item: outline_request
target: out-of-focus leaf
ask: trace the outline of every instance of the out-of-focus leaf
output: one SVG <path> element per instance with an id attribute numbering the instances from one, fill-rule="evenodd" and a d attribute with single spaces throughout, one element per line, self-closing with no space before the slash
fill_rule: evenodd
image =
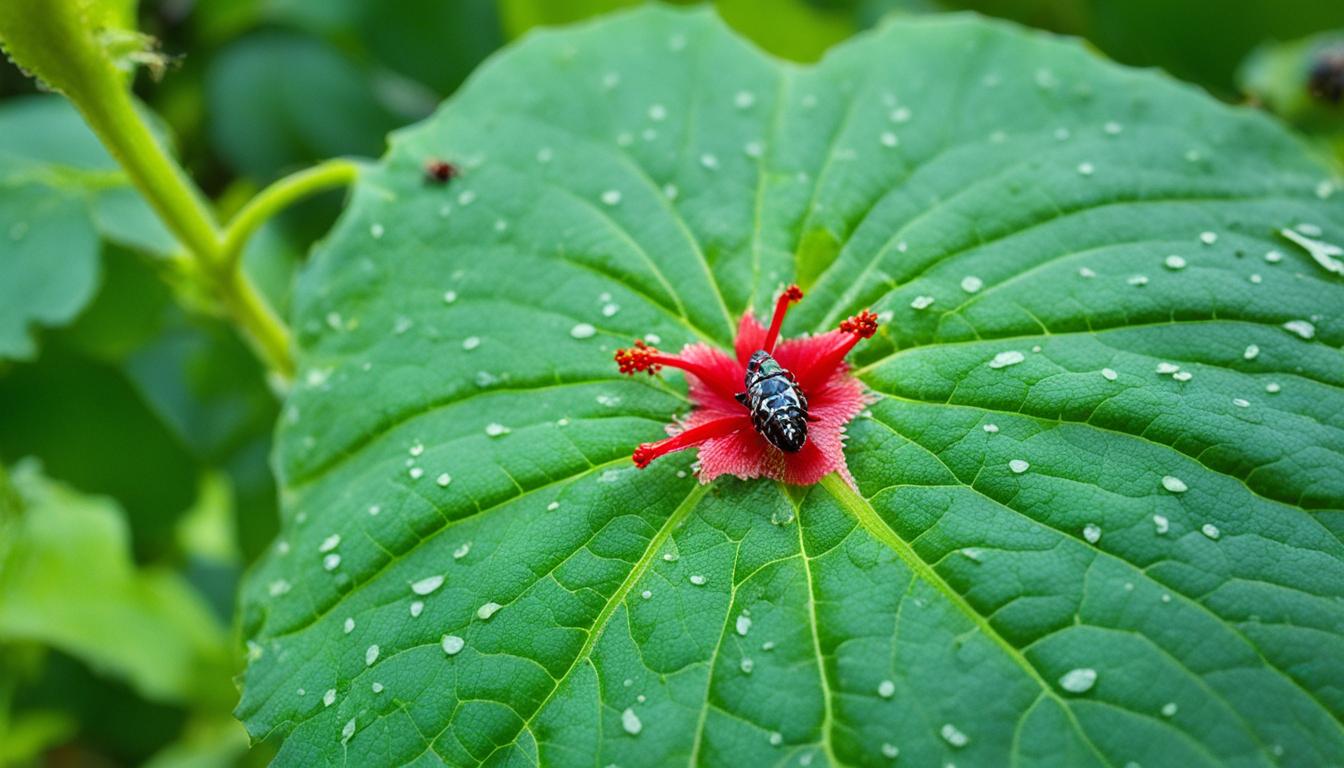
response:
<path id="1" fill-rule="evenodd" d="M 396 134 L 385 160 L 361 175 L 345 214 L 302 271 L 293 312 L 301 371 L 277 428 L 284 531 L 244 586 L 242 626 L 253 647 L 238 713 L 254 736 L 283 740 L 277 764 L 708 765 L 901 765 L 1320 765 L 1344 752 L 1344 283 L 1283 232 L 1344 244 L 1344 196 L 1320 192 L 1329 172 L 1290 131 L 1260 113 L 1226 106 L 1159 73 L 1119 68 L 1075 42 L 967 16 L 906 18 L 836 49 L 813 68 L 779 63 L 747 44 L 710 13 L 649 7 L 567 30 L 536 33 L 491 62 L 431 119 Z M 769 481 L 696 483 L 687 454 L 635 470 L 629 454 L 687 408 L 682 378 L 620 377 L 611 350 L 652 332 L 668 350 L 703 339 L 725 346 L 744 311 L 762 312 L 803 266 L 812 286 L 785 324 L 789 335 L 822 332 L 867 306 L 886 317 L 881 332 L 857 350 L 855 373 L 875 395 L 870 414 L 851 423 L 846 454 L 855 479 L 788 491 Z M 423 183 L 424 157 L 462 159 L 463 175 L 444 187 Z"/>
<path id="2" fill-rule="evenodd" d="M 103 672 L 126 680 L 139 692 L 152 699 L 188 702 L 227 699 L 228 660 L 224 632 L 189 587 L 171 571 L 155 567 L 136 567 L 130 556 L 128 531 L 122 513 L 110 499 L 84 495 L 43 477 L 35 461 L 23 461 L 12 470 L 12 481 L 25 504 L 14 530 L 14 541 L 0 570 L 0 640 L 38 642 L 59 648 Z"/>
<path id="3" fill-rule="evenodd" d="M 37 349 L 29 331 L 32 325 L 59 326 L 72 320 L 94 295 L 98 280 L 100 239 L 161 254 L 172 251 L 174 241 L 69 104 L 55 95 L 18 98 L 0 105 L 0 358 L 30 359 Z"/>
<path id="4" fill-rule="evenodd" d="M 808 3 L 804 0 L 716 0 L 715 7 L 728 25 L 768 52 L 795 61 L 815 61 L 829 48 L 851 35 L 856 29 L 854 12 L 846 8 L 829 8 Z M 554 2 L 550 0 L 498 0 L 507 36 L 513 40 L 532 28 L 575 22 L 618 9 L 640 5 L 648 0 L 578 0 L 574 2 Z M 673 0 L 688 5 L 697 4 L 700 0 Z"/>
<path id="5" fill-rule="evenodd" d="M 369 75 L 332 47 L 316 39 L 292 33 L 273 31 L 250 36 L 223 50 L 212 63 L 206 81 L 211 140 L 221 155 L 241 172 L 263 180 L 290 169 L 333 156 L 352 154 L 378 154 L 384 145 L 384 134 L 400 122 L 378 98 Z"/>
<path id="6" fill-rule="evenodd" d="M 7 723 L 0 722 L 0 766 L 23 766 L 35 763 L 44 751 L 68 739 L 76 729 L 77 725 L 69 715 L 63 712 L 38 710 L 13 714 Z"/>
<path id="7" fill-rule="evenodd" d="M 188 722 L 181 737 L 144 764 L 143 768 L 236 768 L 241 758 L 249 751 L 249 741 L 246 732 L 237 720 L 226 715 L 199 717 Z"/>

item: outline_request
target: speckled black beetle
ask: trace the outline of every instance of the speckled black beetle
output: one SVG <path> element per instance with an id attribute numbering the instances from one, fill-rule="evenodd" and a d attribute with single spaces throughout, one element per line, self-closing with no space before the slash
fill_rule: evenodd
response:
<path id="1" fill-rule="evenodd" d="M 747 364 L 744 382 L 747 391 L 734 395 L 738 401 L 749 409 L 755 429 L 770 443 L 785 452 L 795 453 L 801 450 L 807 440 L 807 424 L 810 420 L 807 401 L 792 373 L 781 366 L 769 353 L 762 349 L 754 352 Z"/>

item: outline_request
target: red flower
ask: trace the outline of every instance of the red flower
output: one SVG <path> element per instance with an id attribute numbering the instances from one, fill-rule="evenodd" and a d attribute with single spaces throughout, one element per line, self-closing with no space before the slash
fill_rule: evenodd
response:
<path id="1" fill-rule="evenodd" d="M 862 384 L 850 374 L 844 358 L 859 341 L 873 336 L 877 327 L 876 315 L 867 310 L 842 322 L 838 329 L 817 336 L 786 340 L 776 345 L 787 307 L 802 298 L 801 289 L 792 284 L 778 297 L 769 330 L 758 324 L 750 310 L 741 318 L 733 356 L 701 343 L 686 345 L 678 355 L 668 355 L 638 340 L 633 347 L 616 351 L 615 359 L 624 375 L 645 371 L 652 375 L 665 366 L 685 370 L 694 409 L 687 418 L 667 426 L 670 438 L 640 445 L 633 454 L 634 463 L 642 469 L 659 456 L 692 447 L 699 446 L 699 479 L 704 484 L 726 473 L 743 479 L 765 477 L 796 485 L 812 485 L 831 472 L 838 472 L 853 485 L 843 454 L 844 427 L 867 404 Z M 794 376 L 807 405 L 806 441 L 798 452 L 785 452 L 771 443 L 754 426 L 750 411 L 734 396 L 746 390 L 747 362 L 756 350 L 764 350 Z"/>

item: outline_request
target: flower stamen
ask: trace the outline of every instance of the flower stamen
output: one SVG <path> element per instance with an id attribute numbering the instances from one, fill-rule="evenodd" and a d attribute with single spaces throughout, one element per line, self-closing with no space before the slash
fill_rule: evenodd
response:
<path id="1" fill-rule="evenodd" d="M 794 283 L 785 288 L 776 301 L 775 307 L 771 322 L 762 348 L 773 355 L 785 315 L 790 304 L 800 301 L 803 297 L 801 289 Z"/>
<path id="2" fill-rule="evenodd" d="M 823 356 L 804 374 L 799 376 L 800 382 L 805 392 L 810 389 L 820 385 L 831 375 L 849 353 L 860 341 L 870 338 L 876 333 L 878 326 L 878 315 L 866 309 L 856 315 L 850 317 L 840 323 L 838 332 L 848 336 Z"/>
<path id="3" fill-rule="evenodd" d="M 708 386 L 714 386 L 716 379 L 708 368 L 677 355 L 668 355 L 640 340 L 636 340 L 633 347 L 620 349 L 615 352 L 614 359 L 618 365 L 620 373 L 627 375 L 633 375 L 642 371 L 655 376 L 664 366 L 679 369 L 698 378 Z"/>
<path id="4" fill-rule="evenodd" d="M 633 460 L 637 468 L 643 469 L 655 459 L 667 454 L 699 445 L 710 439 L 726 436 L 743 429 L 753 429 L 749 417 L 743 416 L 717 419 L 679 433 L 663 440 L 639 445 L 633 454 Z"/>

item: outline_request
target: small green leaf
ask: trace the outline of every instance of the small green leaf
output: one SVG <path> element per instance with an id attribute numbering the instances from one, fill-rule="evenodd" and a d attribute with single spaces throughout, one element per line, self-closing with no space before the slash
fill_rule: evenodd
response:
<path id="1" fill-rule="evenodd" d="M 217 683 L 227 677 L 228 662 L 223 631 L 194 592 L 178 575 L 159 567 L 138 568 L 130 558 L 128 533 L 120 510 L 105 498 L 85 496 L 43 477 L 34 461 L 15 466 L 11 479 L 24 504 L 17 520 L 5 530 L 9 540 L 0 572 L 0 642 L 29 641 L 51 645 L 104 672 L 123 679 L 149 698 L 174 701 L 216 701 L 229 695 Z"/>
<path id="2" fill-rule="evenodd" d="M 31 325 L 58 326 L 70 322 L 94 295 L 98 283 L 100 242 L 108 241 L 162 255 L 173 250 L 173 240 L 68 103 L 56 96 L 39 96 L 7 102 L 0 112 L 0 358 L 30 359 L 36 352 Z"/>
<path id="3" fill-rule="evenodd" d="M 395 135 L 384 163 L 361 177 L 345 215 L 305 268 L 294 301 L 302 374 L 284 409 L 277 438 L 284 530 L 245 586 L 242 629 L 254 644 L 238 714 L 253 735 L 283 740 L 277 764 L 874 765 L 1252 765 L 1329 763 L 1344 750 L 1344 282 L 1281 232 L 1344 243 L 1344 210 L 1326 172 L 1282 126 L 1151 73 L 1109 65 L 1075 43 L 961 16 L 899 21 L 835 50 L 814 68 L 780 64 L 743 43 L 710 13 L 648 8 L 570 30 L 535 34 L 485 66 L 433 119 Z M 858 490 L 836 479 L 787 493 L 770 482 L 695 483 L 688 454 L 635 470 L 629 452 L 689 408 L 681 378 L 619 377 L 611 351 L 649 333 L 669 350 L 699 339 L 726 345 L 741 312 L 762 309 L 799 268 L 814 279 L 785 332 L 820 332 L 866 306 L 884 317 L 883 332 L 858 350 L 856 373 L 875 393 L 871 413 L 851 423 L 847 456 Z M 425 184 L 420 165 L 430 155 L 459 162 L 464 173 L 445 187 Z"/>

